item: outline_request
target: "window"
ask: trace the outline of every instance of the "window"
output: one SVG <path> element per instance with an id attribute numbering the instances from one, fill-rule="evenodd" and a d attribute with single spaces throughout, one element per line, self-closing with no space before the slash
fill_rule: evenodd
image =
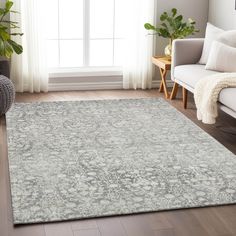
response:
<path id="1" fill-rule="evenodd" d="M 47 42 L 48 60 L 48 66 L 51 68 L 66 68 L 107 67 L 114 67 L 122 65 L 124 29 L 124 17 L 122 17 L 122 10 L 125 6 L 125 0 L 51 0 L 47 2 L 48 16 Z"/>

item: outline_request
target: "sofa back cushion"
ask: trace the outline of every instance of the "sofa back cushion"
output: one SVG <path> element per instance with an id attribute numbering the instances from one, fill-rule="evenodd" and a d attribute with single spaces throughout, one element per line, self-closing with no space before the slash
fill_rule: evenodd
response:
<path id="1" fill-rule="evenodd" d="M 226 31 L 223 33 L 216 39 L 217 41 L 225 44 L 232 47 L 236 47 L 236 30 L 231 30 L 233 31 Z"/>
<path id="2" fill-rule="evenodd" d="M 204 43 L 202 54 L 202 55 L 200 59 L 199 64 L 206 64 L 208 60 L 209 55 L 213 41 L 217 39 L 221 34 L 225 32 L 225 31 L 217 27 L 216 27 L 209 23 L 207 23 L 206 33 Z"/>
<path id="3" fill-rule="evenodd" d="M 214 41 L 212 44 L 209 56 L 208 61 L 206 65 L 205 69 L 210 70 L 212 70 L 222 72 L 236 72 L 236 48 L 227 45 L 217 41 Z"/>

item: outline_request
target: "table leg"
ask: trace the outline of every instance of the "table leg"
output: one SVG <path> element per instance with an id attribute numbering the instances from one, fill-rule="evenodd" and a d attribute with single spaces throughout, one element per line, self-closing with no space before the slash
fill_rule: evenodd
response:
<path id="1" fill-rule="evenodd" d="M 165 92 L 165 96 L 168 100 L 169 97 L 169 94 L 167 88 L 166 82 L 166 78 L 167 70 L 162 69 L 160 68 L 161 79 L 161 83 L 160 88 L 160 90 L 163 85 L 164 94 Z"/>
<path id="2" fill-rule="evenodd" d="M 161 94 L 164 90 L 163 89 L 163 83 L 161 79 L 161 81 L 159 91 Z"/>
<path id="3" fill-rule="evenodd" d="M 177 94 L 179 85 L 175 82 L 172 90 L 170 98 L 171 100 L 175 99 Z"/>

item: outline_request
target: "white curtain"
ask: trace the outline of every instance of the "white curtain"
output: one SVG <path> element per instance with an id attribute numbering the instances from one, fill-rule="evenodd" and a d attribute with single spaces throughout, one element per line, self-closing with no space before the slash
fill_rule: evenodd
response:
<path id="1" fill-rule="evenodd" d="M 123 72 L 123 85 L 124 89 L 146 89 L 152 87 L 152 65 L 151 58 L 153 54 L 154 47 L 154 43 L 153 36 L 147 35 L 148 33 L 144 28 L 144 23 L 148 22 L 155 25 L 155 12 L 156 0 L 127 0 L 127 6 L 128 12 L 126 13 L 127 21 L 127 26 L 125 44 L 126 45 L 125 52 Z"/>
<path id="2" fill-rule="evenodd" d="M 23 37 L 14 37 L 14 39 L 23 46 L 23 53 L 20 55 L 13 54 L 11 61 L 11 78 L 15 84 L 17 92 L 22 92 L 26 91 L 31 92 L 48 92 L 48 75 L 46 61 L 46 50 L 44 32 L 45 20 L 43 7 L 47 6 L 45 0 L 35 1 L 37 0 L 14 0 L 14 10 L 20 12 L 20 14 L 11 14 L 11 20 L 20 22 L 21 30 L 24 34 Z"/>

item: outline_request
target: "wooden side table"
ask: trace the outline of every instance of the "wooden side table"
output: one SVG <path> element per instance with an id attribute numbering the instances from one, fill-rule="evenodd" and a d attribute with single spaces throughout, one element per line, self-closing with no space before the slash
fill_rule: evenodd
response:
<path id="1" fill-rule="evenodd" d="M 160 85 L 159 92 L 163 92 L 164 90 L 165 96 L 168 99 L 170 97 L 168 91 L 166 83 L 166 79 L 167 71 L 171 70 L 171 59 L 167 57 L 163 56 L 156 56 L 152 57 L 152 63 L 157 66 L 158 66 L 160 71 L 161 77 L 161 81 Z"/>

